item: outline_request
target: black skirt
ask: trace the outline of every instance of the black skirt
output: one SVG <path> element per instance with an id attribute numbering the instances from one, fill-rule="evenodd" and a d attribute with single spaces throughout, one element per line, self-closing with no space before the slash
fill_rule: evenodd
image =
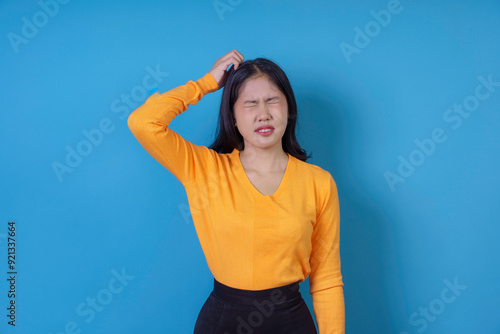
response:
<path id="1" fill-rule="evenodd" d="M 297 282 L 284 286 L 270 289 L 253 291 L 232 288 L 221 283 L 214 279 L 214 288 L 205 302 L 199 314 L 195 325 L 194 334 L 305 334 L 317 334 L 316 328 L 310 312 L 299 291 L 299 283 Z"/>

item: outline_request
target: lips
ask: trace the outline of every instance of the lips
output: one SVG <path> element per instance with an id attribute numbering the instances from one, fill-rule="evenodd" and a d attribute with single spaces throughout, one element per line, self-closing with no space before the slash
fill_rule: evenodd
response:
<path id="1" fill-rule="evenodd" d="M 274 127 L 270 126 L 263 126 L 258 128 L 254 131 L 258 132 L 258 131 L 267 129 L 274 130 Z"/>
<path id="2" fill-rule="evenodd" d="M 260 135 L 263 136 L 269 136 L 274 132 L 274 128 L 271 126 L 262 126 L 264 127 L 259 127 L 255 132 Z"/>

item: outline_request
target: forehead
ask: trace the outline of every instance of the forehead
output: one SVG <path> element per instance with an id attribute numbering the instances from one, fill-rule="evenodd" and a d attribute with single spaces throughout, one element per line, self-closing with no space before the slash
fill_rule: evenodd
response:
<path id="1" fill-rule="evenodd" d="M 239 96 L 265 95 L 270 95 L 283 94 L 277 86 L 268 76 L 264 75 L 257 75 L 250 78 L 244 81 L 239 90 Z"/>

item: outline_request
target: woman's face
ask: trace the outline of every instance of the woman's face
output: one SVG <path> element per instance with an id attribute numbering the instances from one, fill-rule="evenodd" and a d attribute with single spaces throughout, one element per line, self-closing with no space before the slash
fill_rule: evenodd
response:
<path id="1" fill-rule="evenodd" d="M 288 118 L 288 107 L 285 95 L 280 90 L 266 75 L 259 74 L 246 80 L 240 88 L 239 96 L 233 107 L 237 127 L 244 140 L 245 148 L 274 149 L 278 147 L 282 150 L 282 138 L 287 126 Z M 272 127 L 271 132 L 260 134 L 257 129 L 264 126 L 268 126 Z"/>

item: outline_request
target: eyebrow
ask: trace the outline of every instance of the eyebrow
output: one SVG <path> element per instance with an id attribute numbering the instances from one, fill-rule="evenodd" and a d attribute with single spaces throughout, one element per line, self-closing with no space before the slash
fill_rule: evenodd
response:
<path id="1" fill-rule="evenodd" d="M 266 102 L 272 101 L 279 100 L 279 97 L 277 96 L 273 96 L 275 97 L 271 97 L 267 99 L 266 98 Z M 243 102 L 245 103 L 243 104 L 254 104 L 258 102 L 255 100 L 247 100 Z"/>

